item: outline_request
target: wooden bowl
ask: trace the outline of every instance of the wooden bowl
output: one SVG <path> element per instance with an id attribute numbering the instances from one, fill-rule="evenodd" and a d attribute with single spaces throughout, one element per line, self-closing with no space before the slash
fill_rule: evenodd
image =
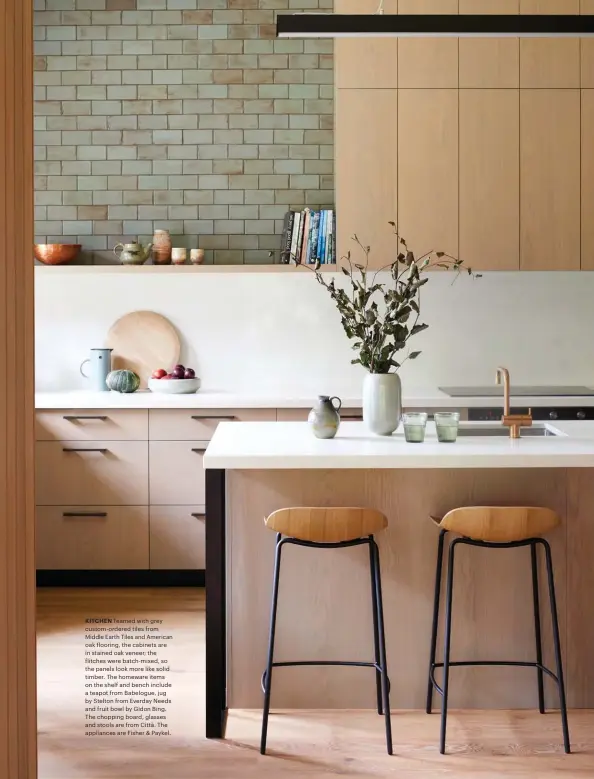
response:
<path id="1" fill-rule="evenodd" d="M 44 264 L 49 265 L 58 265 L 67 263 L 76 258 L 81 249 L 81 245 L 77 244 L 34 244 L 34 254 L 35 258 Z"/>

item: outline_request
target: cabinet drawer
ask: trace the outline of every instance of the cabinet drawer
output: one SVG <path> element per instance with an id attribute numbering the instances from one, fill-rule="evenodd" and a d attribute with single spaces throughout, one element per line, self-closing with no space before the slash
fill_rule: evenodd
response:
<path id="1" fill-rule="evenodd" d="M 203 506 L 150 506 L 150 569 L 205 569 L 205 519 Z"/>
<path id="2" fill-rule="evenodd" d="M 149 414 L 149 433 L 151 441 L 207 441 L 211 439 L 220 421 L 276 421 L 276 409 L 210 409 L 180 410 L 150 409 Z"/>
<path id="3" fill-rule="evenodd" d="M 148 440 L 148 410 L 121 410 L 115 409 L 97 410 L 93 409 L 89 410 L 72 409 L 74 410 L 40 410 L 36 412 L 36 439 L 44 441 L 57 440 L 72 441 L 76 440 L 85 441 Z"/>
<path id="4" fill-rule="evenodd" d="M 87 506 L 37 507 L 36 548 L 37 569 L 59 570 L 86 569 L 147 569 L 149 564 L 148 506 L 107 507 Z"/>
<path id="5" fill-rule="evenodd" d="M 150 505 L 172 505 L 201 506 L 205 504 L 205 473 L 203 467 L 203 455 L 208 442 L 193 441 L 173 442 L 149 442 Z"/>
<path id="6" fill-rule="evenodd" d="M 291 408 L 287 409 L 278 409 L 277 414 L 278 421 L 307 421 L 308 416 L 310 409 L 300 408 Z M 362 419 L 362 408 L 345 408 L 340 411 L 341 421 L 358 421 Z"/>
<path id="7" fill-rule="evenodd" d="M 52 506 L 71 505 L 148 505 L 148 442 L 128 441 L 81 442 L 77 441 L 59 442 L 41 441 L 36 443 L 36 501 L 38 505 Z"/>

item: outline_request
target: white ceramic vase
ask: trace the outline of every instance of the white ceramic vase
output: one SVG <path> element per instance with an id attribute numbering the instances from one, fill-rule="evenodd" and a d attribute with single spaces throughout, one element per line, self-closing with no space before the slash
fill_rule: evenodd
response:
<path id="1" fill-rule="evenodd" d="M 401 403 L 401 382 L 398 373 L 380 374 L 368 373 L 365 377 L 363 385 L 363 420 L 370 431 L 378 435 L 390 435 L 397 429 L 400 422 L 402 410 Z"/>

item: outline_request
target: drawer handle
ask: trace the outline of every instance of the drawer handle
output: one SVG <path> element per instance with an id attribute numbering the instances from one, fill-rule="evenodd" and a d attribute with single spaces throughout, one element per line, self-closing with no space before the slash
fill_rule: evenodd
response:
<path id="1" fill-rule="evenodd" d="M 63 517 L 68 518 L 107 518 L 107 512 L 63 512 Z"/>
<path id="2" fill-rule="evenodd" d="M 191 513 L 191 516 L 194 518 L 204 520 L 205 518 L 205 514 L 203 513 Z"/>
<path id="3" fill-rule="evenodd" d="M 63 448 L 63 452 L 67 453 L 80 452 L 89 452 L 104 453 L 108 451 L 106 448 Z"/>
<path id="4" fill-rule="evenodd" d="M 341 415 L 340 417 L 341 421 L 362 421 L 362 416 L 354 416 L 356 415 L 345 416 Z"/>
<path id="5" fill-rule="evenodd" d="M 202 454 L 205 452 L 206 452 L 206 448 L 192 448 L 191 452 Z"/>
<path id="6" fill-rule="evenodd" d="M 191 418 L 198 421 L 211 420 L 215 421 L 234 420 L 237 418 L 233 415 L 192 415 Z"/>
<path id="7" fill-rule="evenodd" d="M 71 422 L 79 420 L 97 420 L 104 421 L 108 419 L 108 417 L 103 415 L 64 415 L 63 419 Z"/>

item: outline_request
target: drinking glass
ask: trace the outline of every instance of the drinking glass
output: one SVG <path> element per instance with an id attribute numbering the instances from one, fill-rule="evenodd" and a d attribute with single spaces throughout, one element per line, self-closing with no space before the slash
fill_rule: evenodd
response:
<path id="1" fill-rule="evenodd" d="M 426 412 L 412 412 L 403 414 L 403 420 L 405 439 L 407 442 L 416 443 L 424 442 L 426 425 L 428 416 Z"/>
<path id="2" fill-rule="evenodd" d="M 458 412 L 436 412 L 434 415 L 438 441 L 441 442 L 455 442 L 457 438 L 460 415 Z"/>

